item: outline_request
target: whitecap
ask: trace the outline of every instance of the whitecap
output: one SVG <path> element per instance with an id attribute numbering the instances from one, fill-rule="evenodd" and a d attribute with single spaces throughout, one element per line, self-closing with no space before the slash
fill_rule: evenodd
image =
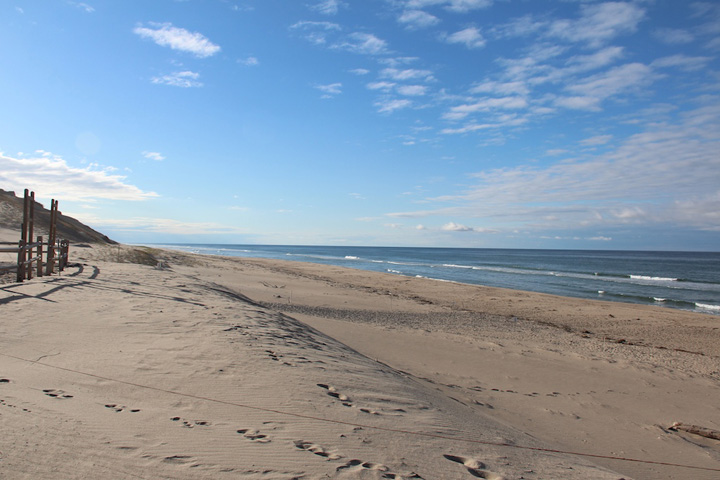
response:
<path id="1" fill-rule="evenodd" d="M 676 281 L 679 279 L 675 278 L 663 277 L 658 277 L 642 275 L 630 275 L 631 280 L 632 279 L 638 280 L 655 281 Z"/>
<path id="2" fill-rule="evenodd" d="M 695 303 L 696 307 L 700 309 L 714 311 L 720 312 L 720 305 L 713 305 L 709 304 Z"/>

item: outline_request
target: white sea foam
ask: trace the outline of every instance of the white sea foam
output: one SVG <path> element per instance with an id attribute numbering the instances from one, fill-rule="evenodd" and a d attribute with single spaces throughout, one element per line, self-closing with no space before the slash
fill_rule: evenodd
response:
<path id="1" fill-rule="evenodd" d="M 444 264 L 442 265 L 443 267 L 456 268 L 468 269 L 472 269 L 475 267 L 463 265 L 449 264 Z"/>
<path id="2" fill-rule="evenodd" d="M 632 279 L 638 280 L 655 281 L 676 281 L 679 279 L 675 278 L 663 277 L 659 277 L 640 275 L 630 275 L 631 280 Z"/>
<path id="3" fill-rule="evenodd" d="M 359 257 L 355 256 L 347 255 L 343 258 L 350 260 L 359 260 Z"/>
<path id="4" fill-rule="evenodd" d="M 392 273 L 401 274 L 401 272 L 396 270 L 391 269 L 387 269 L 388 272 Z"/>
<path id="5" fill-rule="evenodd" d="M 605 291 L 603 290 L 598 290 L 598 292 L 597 293 L 601 295 L 605 294 Z"/>
<path id="6" fill-rule="evenodd" d="M 666 299 L 665 298 L 653 297 L 653 299 L 655 302 L 659 302 L 661 303 L 666 301 Z"/>
<path id="7" fill-rule="evenodd" d="M 720 312 L 720 305 L 713 305 L 709 304 L 695 303 L 696 307 L 703 310 L 707 310 L 716 312 Z"/>

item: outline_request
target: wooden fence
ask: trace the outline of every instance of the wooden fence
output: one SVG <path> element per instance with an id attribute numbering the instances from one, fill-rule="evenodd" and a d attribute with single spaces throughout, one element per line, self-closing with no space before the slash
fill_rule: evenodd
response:
<path id="1" fill-rule="evenodd" d="M 17 282 L 21 282 L 25 279 L 32 279 L 35 271 L 37 277 L 53 274 L 57 265 L 57 271 L 63 271 L 68 264 L 69 254 L 69 241 L 57 238 L 57 230 L 58 204 L 57 200 L 51 200 L 50 222 L 48 239 L 45 243 L 42 236 L 37 236 L 33 242 L 33 238 L 35 226 L 34 217 L 34 210 L 35 198 L 34 193 L 25 188 L 24 195 L 23 220 L 21 227 L 21 238 L 17 243 L 9 242 L 0 242 L 0 253 L 17 253 L 17 264 L 9 266 L 0 266 L 0 272 L 7 271 L 17 271 Z"/>

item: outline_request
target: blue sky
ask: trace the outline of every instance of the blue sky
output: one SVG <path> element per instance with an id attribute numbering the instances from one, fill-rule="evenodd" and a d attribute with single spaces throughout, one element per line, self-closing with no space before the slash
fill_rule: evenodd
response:
<path id="1" fill-rule="evenodd" d="M 60 200 L 60 209 L 119 241 L 548 248 L 718 250 L 720 245 L 720 10 L 719 2 L 522 0 L 84 0 L 3 0 L 0 4 L 0 189 L 33 189 L 41 201 Z"/>

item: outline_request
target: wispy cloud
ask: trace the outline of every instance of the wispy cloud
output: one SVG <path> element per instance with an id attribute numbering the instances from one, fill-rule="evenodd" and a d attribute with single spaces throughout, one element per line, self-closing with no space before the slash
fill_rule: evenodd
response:
<path id="1" fill-rule="evenodd" d="M 636 4 L 627 2 L 607 2 L 603 3 L 582 5 L 580 18 L 573 20 L 564 19 L 553 21 L 549 28 L 548 34 L 555 37 L 575 42 L 585 42 L 592 46 L 598 46 L 621 34 L 634 32 L 640 22 L 645 16 L 645 10 Z"/>
<path id="2" fill-rule="evenodd" d="M 390 78 L 397 81 L 418 80 L 418 79 L 428 81 L 433 80 L 432 71 L 421 69 L 408 69 L 386 68 L 380 72 L 380 76 L 384 78 Z"/>
<path id="3" fill-rule="evenodd" d="M 338 0 L 323 0 L 318 3 L 311 6 L 311 9 L 325 15 L 335 15 L 338 13 L 340 6 L 344 5 L 344 3 Z"/>
<path id="4" fill-rule="evenodd" d="M 336 82 L 338 83 L 334 83 L 325 85 L 315 85 L 315 88 L 319 90 L 325 94 L 321 98 L 331 98 L 342 93 L 342 83 Z"/>
<path id="5" fill-rule="evenodd" d="M 650 66 L 663 68 L 670 67 L 676 67 L 688 71 L 693 71 L 700 70 L 706 67 L 707 64 L 713 60 L 713 58 L 704 56 L 698 57 L 693 57 L 681 54 L 678 54 L 660 58 L 652 62 Z"/>
<path id="6" fill-rule="evenodd" d="M 418 29 L 430 27 L 439 23 L 440 19 L 435 16 L 421 10 L 405 10 L 398 18 L 398 22 L 406 26 L 406 28 L 413 29 Z"/>
<path id="7" fill-rule="evenodd" d="M 593 146 L 604 145 L 611 141 L 614 135 L 599 135 L 595 136 L 581 140 L 579 144 L 583 146 Z"/>
<path id="8" fill-rule="evenodd" d="M 376 102 L 375 105 L 378 109 L 378 113 L 393 113 L 394 111 L 410 107 L 413 103 L 409 100 L 405 99 L 381 99 Z"/>
<path id="9" fill-rule="evenodd" d="M 300 32 L 305 39 L 310 42 L 317 45 L 322 45 L 327 43 L 329 34 L 343 30 L 338 24 L 325 21 L 300 21 L 290 26 L 290 30 Z"/>
<path id="10" fill-rule="evenodd" d="M 149 23 L 150 27 L 140 26 L 136 27 L 133 32 L 143 38 L 150 39 L 160 46 L 168 47 L 172 49 L 194 54 L 196 56 L 202 58 L 214 55 L 220 51 L 220 46 L 213 43 L 202 34 L 195 32 L 191 32 L 182 28 L 175 27 L 170 23 Z"/>
<path id="11" fill-rule="evenodd" d="M 0 183 L 4 188 L 19 189 L 32 185 L 35 190 L 42 193 L 44 197 L 52 197 L 63 200 L 82 200 L 105 199 L 137 201 L 159 196 L 153 192 L 146 192 L 135 186 L 125 182 L 126 177 L 114 174 L 115 169 L 107 167 L 102 169 L 96 165 L 91 165 L 85 168 L 72 167 L 62 158 L 49 152 L 39 152 L 34 156 L 20 156 L 16 158 L 0 154 Z"/>
<path id="12" fill-rule="evenodd" d="M 152 83 L 179 87 L 183 88 L 202 87 L 204 83 L 198 81 L 199 75 L 198 73 L 190 71 L 181 71 L 152 78 Z"/>
<path id="13" fill-rule="evenodd" d="M 674 123 L 663 122 L 651 125 L 643 132 L 632 135 L 607 152 L 542 166 L 531 164 L 483 171 L 470 175 L 477 183 L 461 194 L 427 199 L 435 208 L 411 212 L 390 213 L 393 217 L 410 217 L 447 216 L 485 218 L 497 227 L 512 228 L 554 229 L 586 227 L 608 227 L 631 224 L 648 225 L 668 223 L 705 230 L 720 230 L 720 190 L 720 169 L 708 169 L 708 165 L 717 164 L 717 153 L 720 149 L 720 97 L 702 97 L 697 102 L 705 105 L 681 115 L 680 120 Z M 598 145 L 610 140 L 607 136 L 595 136 L 579 143 L 586 145 Z"/>
<path id="14" fill-rule="evenodd" d="M 616 67 L 604 72 L 586 78 L 576 83 L 567 86 L 566 90 L 577 96 L 575 98 L 587 98 L 587 108 L 594 109 L 599 108 L 600 103 L 608 98 L 628 92 L 638 91 L 642 88 L 647 86 L 660 77 L 649 66 L 639 63 L 632 63 Z M 557 105 L 563 105 L 559 101 Z"/>
<path id="15" fill-rule="evenodd" d="M 525 109 L 528 105 L 526 99 L 518 96 L 513 97 L 491 98 L 485 98 L 471 104 L 460 105 L 451 108 L 450 111 L 443 116 L 445 119 L 458 120 L 466 117 L 470 114 L 478 112 L 487 112 L 500 109 L 505 110 Z"/>
<path id="16" fill-rule="evenodd" d="M 661 42 L 671 45 L 681 45 L 691 43 L 695 40 L 695 35 L 688 30 L 667 28 L 660 28 L 655 31 L 654 36 Z"/>
<path id="17" fill-rule="evenodd" d="M 241 63 L 242 65 L 249 66 L 256 66 L 260 64 L 259 59 L 253 56 L 249 56 L 238 60 L 238 63 Z"/>
<path id="18" fill-rule="evenodd" d="M 85 223 L 95 226 L 117 231 L 141 233 L 160 233 L 174 235 L 225 234 L 237 234 L 248 233 L 243 229 L 236 226 L 225 225 L 213 222 L 198 222 L 182 221 L 166 218 L 143 217 L 113 218 L 101 217 L 86 212 L 72 213 L 72 216 Z"/>
<path id="19" fill-rule="evenodd" d="M 78 8 L 86 12 L 87 13 L 91 13 L 95 12 L 95 8 L 90 5 L 86 3 L 72 1 L 68 1 L 69 4 Z"/>
<path id="20" fill-rule="evenodd" d="M 409 96 L 422 96 L 427 94 L 428 87 L 423 85 L 405 85 L 397 87 L 397 92 L 402 95 Z"/>
<path id="21" fill-rule="evenodd" d="M 371 55 L 376 55 L 386 53 L 388 50 L 387 42 L 372 34 L 360 32 L 355 32 L 350 34 L 343 40 L 332 46 L 334 48 L 360 54 Z"/>
<path id="22" fill-rule="evenodd" d="M 448 35 L 445 40 L 449 43 L 456 43 L 463 44 L 468 48 L 479 48 L 485 46 L 486 42 L 477 27 L 470 27 Z"/>
<path id="23" fill-rule="evenodd" d="M 158 152 L 148 151 L 143 151 L 142 153 L 145 158 L 156 161 L 162 161 L 166 159 L 166 157 L 162 155 L 162 154 Z"/>
<path id="24" fill-rule="evenodd" d="M 435 6 L 442 6 L 448 10 L 455 12 L 462 13 L 477 9 L 487 8 L 493 4 L 493 0 L 408 0 L 405 4 L 407 8 L 414 9 Z"/>

